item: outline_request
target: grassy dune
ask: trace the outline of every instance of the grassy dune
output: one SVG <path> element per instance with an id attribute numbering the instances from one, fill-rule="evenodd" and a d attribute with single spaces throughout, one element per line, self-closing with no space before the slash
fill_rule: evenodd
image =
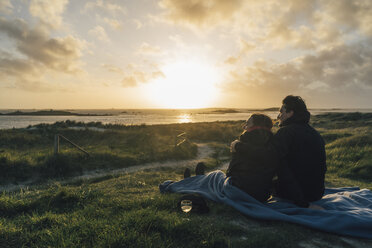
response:
<path id="1" fill-rule="evenodd" d="M 35 127 L 26 129 L 18 129 L 0 130 L 0 184 L 15 183 L 37 177 L 41 179 L 67 177 L 81 174 L 85 171 L 100 169 L 112 169 L 126 167 L 148 162 L 161 161 L 172 159 L 179 160 L 196 157 L 197 146 L 188 140 L 180 145 L 174 145 L 183 140 L 176 137 L 182 131 L 175 128 L 171 129 L 164 126 L 105 126 L 99 123 L 92 123 L 86 124 L 67 121 L 50 125 L 39 125 Z M 89 152 L 90 156 L 86 156 L 68 143 L 61 139 L 60 144 L 60 153 L 54 157 L 54 134 L 61 134 L 79 145 Z M 100 127 L 99 131 L 90 130 L 89 127 Z M 82 130 L 71 129 L 80 126 Z"/>
<path id="2" fill-rule="evenodd" d="M 183 168 L 161 168 L 129 174 L 110 176 L 87 180 L 79 180 L 69 184 L 45 184 L 14 192 L 4 192 L 0 194 L 0 247 L 246 247 L 372 247 L 372 241 L 341 237 L 286 223 L 255 220 L 244 216 L 234 209 L 225 205 L 208 202 L 211 212 L 205 215 L 181 213 L 177 208 L 178 194 L 159 194 L 158 184 L 168 179 L 182 179 Z M 228 154 L 228 143 L 241 132 L 241 122 L 216 122 L 210 123 L 125 127 L 112 125 L 105 126 L 98 123 L 89 125 L 110 130 L 102 133 L 87 130 L 81 131 L 74 131 L 67 128 L 66 123 L 61 123 L 32 130 L 0 130 L 1 139 L 0 154 L 2 173 L 6 170 L 3 165 L 12 166 L 25 160 L 23 167 L 42 168 L 46 163 L 42 157 L 47 156 L 48 162 L 52 164 L 64 159 L 66 164 L 81 164 L 82 169 L 101 168 L 117 159 L 117 166 L 131 166 L 121 164 L 120 156 L 133 156 L 135 163 L 140 163 L 143 156 L 135 157 L 137 151 L 145 151 L 147 161 L 154 160 L 176 159 L 178 155 L 174 143 L 174 137 L 180 130 L 186 132 L 190 142 L 184 148 L 188 155 L 182 158 L 191 158 L 195 156 L 195 150 L 192 142 L 213 142 L 215 151 L 210 160 L 216 160 Z M 320 131 L 326 142 L 328 169 L 326 181 L 328 186 L 359 186 L 372 189 L 372 136 L 371 115 L 333 114 L 312 117 L 313 125 Z M 107 153 L 113 156 L 92 161 L 83 157 L 67 147 L 62 148 L 62 159 L 51 157 L 52 134 L 56 131 L 72 139 L 92 153 L 92 158 Z M 147 139 L 151 139 L 156 148 L 151 148 Z M 137 137 L 144 137 L 142 141 L 138 141 Z M 6 145 L 5 138 L 11 142 Z M 152 138 L 144 134 L 151 134 Z M 129 142 L 131 136 L 133 143 Z"/>
<path id="3" fill-rule="evenodd" d="M 313 119 L 314 126 L 319 130 L 326 142 L 327 161 L 328 169 L 327 173 L 329 177 L 338 177 L 341 179 L 349 179 L 362 183 L 366 183 L 367 188 L 371 189 L 372 175 L 372 114 L 349 113 L 351 114 L 330 114 L 315 116 Z"/>

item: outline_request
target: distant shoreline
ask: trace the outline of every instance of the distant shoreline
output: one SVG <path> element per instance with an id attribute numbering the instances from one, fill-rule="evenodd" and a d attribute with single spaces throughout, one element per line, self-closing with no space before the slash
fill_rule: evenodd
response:
<path id="1" fill-rule="evenodd" d="M 26 112 L 18 111 L 7 113 L 0 113 L 0 115 L 7 116 L 112 116 L 112 114 L 87 114 L 73 113 L 68 111 L 52 110 L 47 111 L 41 110 L 43 111 Z"/>
<path id="2" fill-rule="evenodd" d="M 38 110 L 36 109 L 0 110 L 0 129 L 23 128 L 39 124 L 50 124 L 67 120 L 85 123 L 90 122 L 100 122 L 106 124 L 139 125 L 155 125 L 160 124 L 183 123 L 211 122 L 220 121 L 240 121 L 245 120 L 254 112 L 259 112 L 267 114 L 271 119 L 276 119 L 278 112 L 277 108 L 263 109 L 259 110 L 249 109 L 232 109 L 226 108 L 224 109 L 210 109 L 202 111 L 200 109 L 186 110 L 141 110 L 135 111 L 131 110 L 109 110 L 105 111 L 101 110 L 75 110 L 71 109 L 61 110 L 52 110 L 48 109 Z M 342 109 L 332 110 L 310 110 L 312 116 L 331 112 L 336 113 L 349 113 L 353 112 L 368 113 L 372 113 L 372 109 L 364 110 L 359 109 L 355 110 L 346 110 Z M 224 110 L 222 111 L 214 111 L 216 110 Z"/>

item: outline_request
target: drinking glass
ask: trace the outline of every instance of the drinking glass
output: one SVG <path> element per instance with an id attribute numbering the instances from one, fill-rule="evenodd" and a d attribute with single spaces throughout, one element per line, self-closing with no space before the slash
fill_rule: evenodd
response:
<path id="1" fill-rule="evenodd" d="M 181 203 L 181 208 L 183 212 L 188 213 L 190 210 L 191 212 L 192 206 L 192 201 L 190 200 L 182 200 Z"/>

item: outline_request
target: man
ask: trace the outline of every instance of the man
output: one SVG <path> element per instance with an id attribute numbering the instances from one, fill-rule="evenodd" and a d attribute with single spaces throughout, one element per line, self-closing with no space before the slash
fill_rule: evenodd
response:
<path id="1" fill-rule="evenodd" d="M 321 199 L 324 193 L 324 180 L 326 169 L 326 164 L 325 145 L 323 139 L 317 131 L 309 125 L 310 115 L 307 109 L 306 105 L 301 97 L 289 95 L 283 99 L 281 108 L 278 116 L 280 128 L 274 136 L 273 143 L 279 155 L 279 167 L 277 173 L 278 178 L 275 183 L 274 189 L 275 195 L 292 201 L 297 205 L 301 207 L 308 207 L 320 209 L 320 207 L 309 203 Z M 239 151 L 247 150 L 248 146 L 241 142 L 232 142 L 232 149 Z"/>
<path id="2" fill-rule="evenodd" d="M 279 154 L 280 160 L 280 166 L 277 174 L 278 176 L 275 187 L 276 194 L 280 197 L 294 201 L 295 204 L 302 207 L 317 207 L 314 205 L 310 205 L 310 202 L 321 199 L 324 193 L 324 180 L 326 169 L 326 160 L 325 145 L 323 139 L 317 131 L 309 125 L 310 116 L 305 103 L 301 97 L 289 95 L 283 99 L 281 108 L 278 116 L 280 128 L 274 136 L 274 144 Z"/>

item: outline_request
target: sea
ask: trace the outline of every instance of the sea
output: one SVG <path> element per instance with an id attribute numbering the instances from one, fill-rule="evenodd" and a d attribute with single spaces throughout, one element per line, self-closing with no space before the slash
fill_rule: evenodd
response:
<path id="1" fill-rule="evenodd" d="M 276 108 L 264 109 L 239 109 L 209 108 L 207 109 L 66 109 L 62 110 L 73 113 L 84 114 L 90 114 L 90 116 L 34 116 L 22 115 L 14 116 L 0 115 L 0 129 L 24 128 L 42 123 L 49 124 L 57 122 L 69 120 L 79 122 L 100 122 L 104 124 L 139 125 L 149 125 L 162 124 L 181 123 L 202 122 L 231 121 L 246 120 L 251 113 L 257 112 L 264 113 L 274 119 L 278 116 L 278 111 Z M 315 115 L 333 112 L 345 113 L 348 112 L 359 112 L 363 113 L 372 112 L 372 109 L 310 109 L 311 114 Z M 26 112 L 34 112 L 41 109 L 0 109 L 0 113 L 8 113 L 17 111 Z"/>

